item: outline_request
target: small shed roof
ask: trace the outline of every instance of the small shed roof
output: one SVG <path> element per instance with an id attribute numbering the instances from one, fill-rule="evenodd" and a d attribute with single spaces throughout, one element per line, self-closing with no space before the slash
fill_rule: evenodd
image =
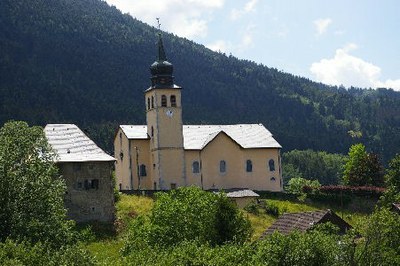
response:
<path id="1" fill-rule="evenodd" d="M 244 190 L 240 190 L 229 192 L 227 193 L 227 197 L 230 198 L 236 198 L 253 197 L 259 197 L 259 195 L 253 191 L 248 189 L 242 189 Z"/>
<path id="2" fill-rule="evenodd" d="M 286 235 L 294 231 L 304 232 L 312 228 L 314 225 L 329 222 L 339 227 L 341 232 L 344 232 L 352 227 L 346 222 L 329 209 L 326 210 L 321 210 L 305 212 L 293 213 L 285 213 L 276 220 L 263 234 L 262 238 L 273 233 L 275 231 L 279 232 Z"/>
<path id="3" fill-rule="evenodd" d="M 184 149 L 189 150 L 201 150 L 216 137 L 219 133 L 223 132 L 231 138 L 243 148 L 281 148 L 281 145 L 275 140 L 270 132 L 261 124 L 239 124 L 235 125 L 183 125 Z M 121 125 L 120 127 L 128 139 L 148 139 L 147 130 L 147 126 L 143 125 Z"/>
<path id="4" fill-rule="evenodd" d="M 47 140 L 57 155 L 56 162 L 77 162 L 100 161 L 116 161 L 113 157 L 107 154 L 100 148 L 74 124 L 47 124 L 44 130 Z"/>

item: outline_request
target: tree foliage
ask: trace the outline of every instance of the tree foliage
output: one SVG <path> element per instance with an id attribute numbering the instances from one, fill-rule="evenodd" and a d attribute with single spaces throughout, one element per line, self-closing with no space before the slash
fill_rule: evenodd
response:
<path id="1" fill-rule="evenodd" d="M 304 150 L 305 151 L 296 150 L 292 151 L 283 153 L 282 158 L 284 180 L 288 181 L 292 178 L 297 177 L 301 177 L 310 180 L 318 180 L 321 184 L 326 185 L 339 184 L 343 171 L 343 165 L 345 161 L 345 156 L 338 154 L 332 154 L 322 151 Z"/>
<path id="2" fill-rule="evenodd" d="M 364 144 L 356 144 L 351 146 L 349 150 L 348 159 L 345 165 L 343 176 L 343 182 L 345 185 L 358 186 L 364 186 L 368 185 L 375 186 L 383 186 L 383 168 L 381 164 L 377 155 L 372 153 L 367 153 Z"/>
<path id="3" fill-rule="evenodd" d="M 384 205 L 385 206 L 390 208 L 392 203 L 399 203 L 400 201 L 400 154 L 398 154 L 389 162 L 389 167 L 385 176 L 385 182 L 387 189 L 383 196 L 382 197 L 380 203 Z"/>
<path id="4" fill-rule="evenodd" d="M 229 242 L 242 243 L 246 241 L 250 237 L 251 231 L 251 227 L 249 222 L 232 202 L 222 193 L 213 193 L 204 191 L 196 187 L 191 187 L 187 188 L 181 188 L 165 193 L 158 193 L 156 201 L 147 222 L 143 217 L 136 220 L 132 227 L 131 234 L 125 246 L 125 253 L 130 252 L 133 250 L 143 248 L 145 242 L 152 247 L 161 246 L 163 247 L 176 245 L 184 241 L 196 241 L 201 244 L 207 243 L 213 246 Z"/>
<path id="5" fill-rule="evenodd" d="M 0 265 L 9 266 L 37 265 L 56 266 L 60 265 L 81 266 L 86 266 L 95 265 L 95 262 L 88 252 L 77 245 L 68 245 L 55 249 L 47 245 L 40 242 L 33 244 L 26 242 L 18 242 L 10 240 L 0 243 Z"/>
<path id="6" fill-rule="evenodd" d="M 342 235 L 337 234 L 338 229 L 329 223 L 316 226 L 311 230 L 304 233 L 296 231 L 288 235 L 283 235 L 276 232 L 275 233 L 255 242 L 242 244 L 230 243 L 214 247 L 206 243 L 200 243 L 195 240 L 186 240 L 172 246 L 156 246 L 144 245 L 139 249 L 131 250 L 123 255 L 125 264 L 133 265 L 237 265 L 308 266 L 348 266 L 381 265 L 400 265 L 400 216 L 385 209 L 376 211 L 362 224 Z"/>
<path id="7" fill-rule="evenodd" d="M 42 127 L 30 127 L 24 122 L 7 122 L 0 130 L 0 237 L 0 242 L 8 238 L 19 240 L 25 240 L 35 243 L 41 241 L 50 243 L 54 246 L 60 246 L 72 240 L 71 221 L 66 221 L 66 211 L 64 207 L 63 198 L 66 189 L 63 180 L 58 176 L 56 167 L 54 163 L 54 156 L 49 148 Z"/>
<path id="8" fill-rule="evenodd" d="M 307 187 L 313 189 L 311 190 L 317 189 L 322 185 L 316 180 L 313 181 L 302 178 L 293 178 L 289 180 L 288 184 L 285 188 L 286 192 L 288 192 L 294 194 L 300 195 L 304 194 L 304 188 Z"/>
<path id="9" fill-rule="evenodd" d="M 345 239 L 344 245 L 346 248 L 346 252 L 343 257 L 347 259 L 350 265 L 400 265 L 400 215 L 399 215 L 384 208 L 374 212 L 364 223 L 359 225 L 358 230 L 363 237 L 361 239 L 356 235 L 350 236 Z"/>

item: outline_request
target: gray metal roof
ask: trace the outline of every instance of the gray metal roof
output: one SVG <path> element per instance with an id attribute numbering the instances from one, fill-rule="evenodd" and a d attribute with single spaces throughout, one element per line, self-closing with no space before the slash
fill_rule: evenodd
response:
<path id="1" fill-rule="evenodd" d="M 57 155 L 56 162 L 77 162 L 100 161 L 116 161 L 113 157 L 107 154 L 101 149 L 74 124 L 47 124 L 44 130 L 47 140 Z"/>
<path id="2" fill-rule="evenodd" d="M 223 132 L 235 141 L 243 148 L 281 148 L 281 145 L 275 140 L 270 132 L 261 124 L 239 124 L 235 125 L 183 125 L 184 149 L 189 150 L 201 150 L 220 133 Z M 128 139 L 148 139 L 147 130 L 147 126 L 139 125 L 120 125 L 121 128 Z"/>
<path id="3" fill-rule="evenodd" d="M 259 197 L 259 195 L 253 191 L 248 189 L 243 189 L 245 190 L 240 190 L 229 192 L 227 193 L 227 197 L 230 198 L 234 198 L 251 197 Z"/>

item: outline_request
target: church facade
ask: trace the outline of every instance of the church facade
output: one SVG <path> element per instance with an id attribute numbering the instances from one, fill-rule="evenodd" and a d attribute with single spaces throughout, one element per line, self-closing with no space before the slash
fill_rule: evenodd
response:
<path id="1" fill-rule="evenodd" d="M 114 149 L 116 161 L 115 171 L 118 185 L 120 190 L 167 190 L 185 186 L 195 185 L 205 189 L 222 189 L 245 188 L 256 190 L 282 191 L 283 187 L 280 152 L 281 146 L 273 137 L 271 133 L 261 124 L 215 125 L 183 125 L 182 118 L 182 105 L 181 92 L 182 88 L 174 84 L 173 65 L 167 60 L 162 41 L 161 35 L 159 35 L 158 48 L 158 60 L 151 65 L 151 87 L 145 91 L 146 115 L 147 125 L 122 125 L 118 128 L 114 141 Z"/>

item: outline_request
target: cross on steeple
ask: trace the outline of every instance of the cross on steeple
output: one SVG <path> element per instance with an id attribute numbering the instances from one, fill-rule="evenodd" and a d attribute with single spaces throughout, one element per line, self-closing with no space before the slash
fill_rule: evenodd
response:
<path id="1" fill-rule="evenodd" d="M 160 29 L 161 31 L 160 26 L 161 28 L 160 19 L 161 18 L 156 18 L 159 31 Z"/>

